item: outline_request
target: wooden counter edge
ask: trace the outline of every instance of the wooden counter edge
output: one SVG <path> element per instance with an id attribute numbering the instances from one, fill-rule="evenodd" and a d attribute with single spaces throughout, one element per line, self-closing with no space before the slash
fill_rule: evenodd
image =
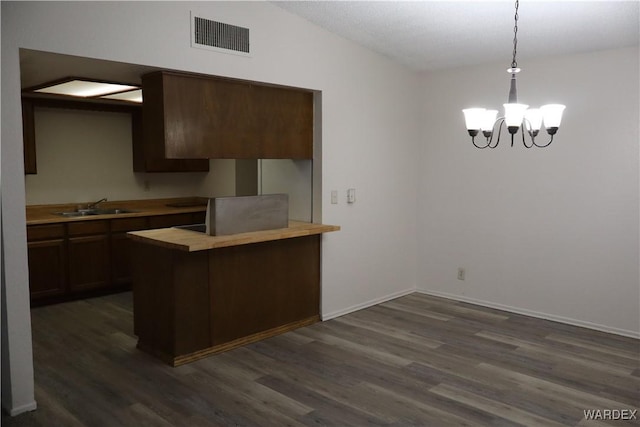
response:
<path id="1" fill-rule="evenodd" d="M 259 231 L 220 236 L 211 236 L 198 232 L 175 228 L 171 228 L 137 231 L 127 233 L 127 237 L 135 241 L 178 250 L 191 252 L 270 241 L 320 234 L 340 230 L 340 226 L 309 223 L 297 221 L 290 221 L 288 228 Z"/>

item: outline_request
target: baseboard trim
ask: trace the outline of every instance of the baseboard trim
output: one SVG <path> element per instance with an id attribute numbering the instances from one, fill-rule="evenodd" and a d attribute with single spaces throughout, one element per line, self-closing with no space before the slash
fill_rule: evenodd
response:
<path id="1" fill-rule="evenodd" d="M 640 332 L 612 327 L 608 326 L 550 314 L 501 304 L 463 296 L 435 291 L 417 289 L 416 292 L 419 293 L 478 305 L 533 317 L 586 328 L 599 331 L 632 338 L 640 338 Z"/>
<path id="2" fill-rule="evenodd" d="M 328 313 L 323 313 L 321 316 L 322 321 L 326 321 L 338 317 L 363 309 L 382 303 L 416 292 L 416 288 L 412 288 L 390 294 L 377 298 L 339 310 Z"/>
<path id="3" fill-rule="evenodd" d="M 320 316 L 316 314 L 307 318 L 299 320 L 246 336 L 238 338 L 234 340 L 209 347 L 185 354 L 177 355 L 168 354 L 158 349 L 138 341 L 137 347 L 141 350 L 154 356 L 174 367 L 180 366 L 189 363 L 208 357 L 212 355 L 224 352 L 249 344 L 268 338 L 276 336 L 320 321 Z"/>
<path id="4" fill-rule="evenodd" d="M 2 406 L 3 410 L 12 417 L 14 417 L 23 413 L 33 411 L 37 409 L 37 404 L 35 400 L 26 404 L 15 407 L 10 409 L 8 406 L 3 403 Z"/>

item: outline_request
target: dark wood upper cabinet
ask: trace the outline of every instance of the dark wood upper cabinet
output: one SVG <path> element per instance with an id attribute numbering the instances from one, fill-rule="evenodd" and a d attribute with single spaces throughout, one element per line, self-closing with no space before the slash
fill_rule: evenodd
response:
<path id="1" fill-rule="evenodd" d="M 184 156 L 180 159 L 174 158 L 169 158 L 165 155 L 164 128 L 164 121 L 166 104 L 163 99 L 162 91 L 157 89 L 154 84 L 147 83 L 146 88 L 143 81 L 143 104 L 142 111 L 132 115 L 133 153 L 134 172 L 188 172 L 209 171 L 209 160 L 203 156 L 196 155 Z"/>
<path id="2" fill-rule="evenodd" d="M 312 159 L 313 155 L 313 94 L 308 91 L 267 86 L 251 85 L 252 118 L 251 127 L 253 133 L 260 142 L 260 158 Z"/>
<path id="3" fill-rule="evenodd" d="M 143 93 L 145 97 L 143 111 L 143 133 L 146 144 L 155 146 L 164 145 L 164 156 L 171 159 L 196 158 L 222 158 L 245 159 L 272 158 L 311 159 L 313 155 L 313 93 L 305 90 L 268 86 L 250 82 L 191 74 L 160 71 L 142 76 Z"/>
<path id="4" fill-rule="evenodd" d="M 33 101 L 23 98 L 22 103 L 23 142 L 24 158 L 24 174 L 37 174 L 36 151 L 35 130 L 34 107 Z"/>

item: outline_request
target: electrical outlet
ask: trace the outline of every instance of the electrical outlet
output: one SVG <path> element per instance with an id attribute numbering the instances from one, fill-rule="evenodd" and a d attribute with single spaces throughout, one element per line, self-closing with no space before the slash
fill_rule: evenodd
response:
<path id="1" fill-rule="evenodd" d="M 457 279 L 460 280 L 464 281 L 465 280 L 466 272 L 464 268 L 459 267 L 458 270 L 457 275 Z"/>
<path id="2" fill-rule="evenodd" d="M 336 190 L 332 190 L 331 193 L 331 203 L 334 204 L 338 204 L 338 191 Z"/>

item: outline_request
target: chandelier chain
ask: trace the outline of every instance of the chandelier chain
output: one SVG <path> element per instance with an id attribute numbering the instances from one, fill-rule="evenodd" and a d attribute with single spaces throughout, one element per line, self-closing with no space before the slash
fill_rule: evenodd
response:
<path id="1" fill-rule="evenodd" d="M 518 16 L 519 0 L 515 0 L 515 11 L 514 20 L 515 22 L 514 27 L 513 50 L 513 55 L 512 59 L 511 68 L 513 69 L 517 68 L 516 53 L 517 55 L 517 43 L 518 21 Z"/>

